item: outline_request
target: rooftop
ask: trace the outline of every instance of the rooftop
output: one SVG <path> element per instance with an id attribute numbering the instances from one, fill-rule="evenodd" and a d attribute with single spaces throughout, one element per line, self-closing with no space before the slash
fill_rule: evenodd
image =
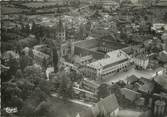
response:
<path id="1" fill-rule="evenodd" d="M 151 93 L 153 90 L 155 85 L 154 84 L 152 81 L 153 80 L 151 80 L 141 77 L 140 80 L 141 83 L 142 81 L 143 85 L 140 85 L 138 90 L 146 93 Z"/>
<path id="2" fill-rule="evenodd" d="M 134 75 L 131 75 L 131 76 L 127 78 L 127 80 L 129 83 L 133 83 L 137 81 L 138 81 L 139 78 Z"/>
<path id="3" fill-rule="evenodd" d="M 139 98 L 141 94 L 137 92 L 126 88 L 122 88 L 121 91 L 122 94 L 125 95 L 125 98 L 131 101 L 135 101 L 135 99 Z"/>
<path id="4" fill-rule="evenodd" d="M 166 86 L 167 82 L 167 76 L 163 75 L 161 76 L 159 76 L 155 78 L 155 81 L 159 84 L 165 89 L 167 89 L 167 84 Z"/>
<path id="5" fill-rule="evenodd" d="M 103 67 L 107 67 L 105 66 L 110 65 L 114 63 L 120 62 L 124 60 L 128 59 L 126 55 L 125 57 L 125 54 L 121 53 L 123 52 L 119 50 L 114 50 L 116 51 L 113 51 L 106 54 L 110 57 L 109 58 L 105 58 L 91 63 L 89 64 L 88 65 L 88 66 L 93 67 L 97 69 L 99 69 Z"/>
<path id="6" fill-rule="evenodd" d="M 98 101 L 97 105 L 99 109 L 99 110 L 103 112 L 104 110 L 106 113 L 110 113 L 114 111 L 115 111 L 115 109 L 119 108 L 119 104 L 118 104 L 116 96 L 113 94 L 103 99 L 99 102 Z"/>
<path id="7" fill-rule="evenodd" d="M 97 88 L 101 85 L 96 82 L 92 80 L 87 79 L 89 78 L 84 78 L 84 82 L 85 81 L 91 85 L 93 88 L 93 86 Z"/>

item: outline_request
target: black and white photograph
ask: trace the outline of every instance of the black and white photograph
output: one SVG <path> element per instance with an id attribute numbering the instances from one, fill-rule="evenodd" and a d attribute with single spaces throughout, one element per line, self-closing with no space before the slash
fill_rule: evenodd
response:
<path id="1" fill-rule="evenodd" d="M 167 0 L 0 0 L 0 45 L 1 49 L 0 54 L 0 83 L 0 99 L 0 116 L 3 117 L 167 117 Z"/>

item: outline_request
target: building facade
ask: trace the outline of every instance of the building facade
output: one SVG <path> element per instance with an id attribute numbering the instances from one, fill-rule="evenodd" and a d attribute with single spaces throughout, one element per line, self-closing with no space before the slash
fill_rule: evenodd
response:
<path id="1" fill-rule="evenodd" d="M 132 58 L 134 63 L 137 67 L 141 67 L 143 69 L 147 69 L 147 68 L 149 64 L 149 58 L 144 56 L 139 56 L 141 57 L 136 57 Z"/>
<path id="2" fill-rule="evenodd" d="M 87 77 L 91 78 L 93 80 L 101 80 L 105 79 L 108 75 L 111 75 L 117 72 L 123 71 L 124 70 L 128 67 L 130 63 L 130 59 L 129 59 L 127 54 L 120 50 L 116 50 L 111 52 L 110 52 L 106 54 L 106 58 L 101 59 L 94 62 L 90 63 L 85 66 L 84 65 L 84 69 L 83 74 Z"/>
<path id="3" fill-rule="evenodd" d="M 87 79 L 89 78 L 84 78 L 84 79 L 81 84 L 81 87 L 86 90 L 90 91 L 96 94 L 97 94 L 98 90 L 98 88 L 100 85 L 91 80 Z"/>

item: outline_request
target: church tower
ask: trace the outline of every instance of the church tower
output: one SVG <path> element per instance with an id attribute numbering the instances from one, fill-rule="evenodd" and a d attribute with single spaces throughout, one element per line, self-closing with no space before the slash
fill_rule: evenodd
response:
<path id="1" fill-rule="evenodd" d="M 61 17 L 60 16 L 59 21 L 57 27 L 57 35 L 56 36 L 57 40 L 61 42 L 61 43 L 66 41 L 66 33 L 64 25 L 63 25 Z"/>

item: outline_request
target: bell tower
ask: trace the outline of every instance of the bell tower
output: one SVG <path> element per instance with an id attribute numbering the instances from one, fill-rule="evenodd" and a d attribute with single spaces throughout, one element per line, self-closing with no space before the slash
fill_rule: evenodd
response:
<path id="1" fill-rule="evenodd" d="M 58 40 L 58 41 L 63 42 L 67 41 L 66 40 L 66 33 L 65 28 L 62 22 L 61 16 L 60 15 L 57 27 L 57 36 L 56 36 Z"/>

